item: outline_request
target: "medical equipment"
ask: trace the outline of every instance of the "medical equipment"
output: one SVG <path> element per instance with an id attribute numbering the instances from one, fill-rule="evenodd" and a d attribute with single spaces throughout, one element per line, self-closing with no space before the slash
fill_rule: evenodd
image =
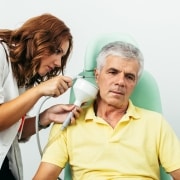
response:
<path id="1" fill-rule="evenodd" d="M 75 100 L 74 105 L 79 106 L 79 107 L 84 103 L 90 100 L 92 100 L 96 97 L 98 90 L 98 88 L 93 84 L 82 78 L 77 78 L 77 79 L 73 87 L 74 92 L 75 96 Z M 70 112 L 66 119 L 63 123 L 61 127 L 61 130 L 63 130 L 69 125 L 71 118 L 73 114 L 74 113 Z"/>
<path id="2" fill-rule="evenodd" d="M 75 100 L 74 105 L 79 106 L 79 107 L 84 103 L 94 99 L 96 97 L 98 90 L 98 89 L 95 84 L 92 83 L 84 79 L 85 77 L 83 76 L 78 75 L 75 79 L 74 77 L 73 79 L 75 82 L 72 88 L 74 88 L 73 89 L 75 96 Z M 39 119 L 39 115 L 41 111 L 41 108 L 46 101 L 51 97 L 50 96 L 46 97 L 45 98 L 40 105 L 37 111 L 35 124 L 36 134 L 37 141 L 39 152 L 42 158 L 42 154 L 43 154 L 40 142 L 39 133 L 39 125 L 38 127 Z M 67 117 L 63 124 L 62 125 L 60 130 L 64 130 L 69 124 L 73 115 L 73 114 L 74 113 L 70 112 Z M 91 77 L 86 77 L 86 78 L 90 78 Z M 60 180 L 59 176 L 58 179 L 59 180 Z"/>
<path id="3" fill-rule="evenodd" d="M 75 96 L 75 100 L 74 105 L 79 106 L 79 107 L 84 103 L 94 99 L 96 97 L 98 90 L 98 89 L 95 84 L 92 83 L 86 80 L 85 81 L 85 77 L 84 76 L 79 76 L 79 75 L 75 78 L 73 78 L 75 82 L 72 88 L 74 88 L 73 89 Z M 36 116 L 36 120 L 35 124 L 36 134 L 37 141 L 39 152 L 42 158 L 42 151 L 40 143 L 39 132 L 39 125 L 38 127 L 39 119 L 39 115 L 41 111 L 41 108 L 43 105 L 50 97 L 48 96 L 49 97 L 45 97 L 45 98 L 40 105 L 37 111 Z M 74 113 L 70 112 L 67 117 L 66 119 L 62 125 L 61 130 L 63 130 L 69 125 L 71 118 L 74 115 L 72 114 Z M 90 77 L 86 77 L 87 78 L 91 78 Z"/>

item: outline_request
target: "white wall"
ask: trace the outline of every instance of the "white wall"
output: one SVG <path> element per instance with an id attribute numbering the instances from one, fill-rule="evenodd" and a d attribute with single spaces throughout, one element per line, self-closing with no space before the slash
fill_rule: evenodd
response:
<path id="1" fill-rule="evenodd" d="M 76 0 L 25 0 L 18 0 L 14 1 L 10 0 L 4 0 L 0 6 L 0 28 L 13 28 L 17 27 L 28 18 L 47 12 L 51 13 L 63 19 L 70 28 L 74 37 L 74 48 L 72 56 L 67 69 L 67 74 L 71 75 L 75 75 L 83 69 L 83 59 L 86 46 L 89 40 L 98 33 L 105 32 L 117 32 L 117 31 L 130 33 L 137 41 L 145 57 L 145 68 L 153 74 L 158 82 L 162 98 L 162 102 L 164 115 L 170 123 L 179 137 L 180 137 L 180 133 L 178 123 L 180 116 L 178 105 L 180 101 L 180 84 L 177 80 L 179 76 L 180 66 L 178 62 L 180 59 L 180 33 L 180 13 L 178 0 L 153 0 L 149 1 L 141 0 Z M 30 180 L 35 172 L 40 161 L 40 157 L 37 146 L 36 138 L 34 135 L 28 143 L 21 145 L 24 164 L 24 168 L 25 180 Z M 68 103 L 68 91 L 64 96 L 55 99 L 51 99 L 46 103 L 44 107 L 58 103 Z M 40 135 L 42 147 L 46 141 L 48 133 L 48 130 L 43 130 Z"/>

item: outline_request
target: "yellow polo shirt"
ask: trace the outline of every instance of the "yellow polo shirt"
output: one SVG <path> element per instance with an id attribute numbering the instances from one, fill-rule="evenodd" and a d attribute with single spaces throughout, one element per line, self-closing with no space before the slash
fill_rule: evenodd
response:
<path id="1" fill-rule="evenodd" d="M 84 110 L 79 119 L 77 120 L 75 125 L 70 126 L 65 130 L 61 132 L 60 127 L 62 125 L 57 124 L 53 125 L 50 135 L 48 144 L 43 155 L 42 161 L 54 164 L 63 168 L 68 160 L 72 168 L 73 178 L 75 180 L 108 180 L 121 179 L 125 180 L 129 179 L 148 180 L 152 179 L 157 180 L 159 179 L 159 161 L 168 173 L 180 167 L 180 142 L 174 133 L 172 129 L 164 119 L 161 114 L 134 106 L 130 100 L 127 112 L 118 123 L 114 129 L 101 118 L 95 116 L 92 106 Z"/>

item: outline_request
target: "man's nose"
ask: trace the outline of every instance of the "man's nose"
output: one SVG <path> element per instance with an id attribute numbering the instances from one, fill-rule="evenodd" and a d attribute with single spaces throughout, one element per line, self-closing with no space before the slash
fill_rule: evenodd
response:
<path id="1" fill-rule="evenodd" d="M 125 78 L 124 74 L 119 74 L 117 78 L 117 83 L 122 86 L 123 85 L 124 87 L 125 83 Z"/>

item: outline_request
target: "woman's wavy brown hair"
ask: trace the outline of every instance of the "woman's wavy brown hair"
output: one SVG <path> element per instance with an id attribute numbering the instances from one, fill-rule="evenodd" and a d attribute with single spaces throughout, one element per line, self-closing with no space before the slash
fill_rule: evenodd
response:
<path id="1" fill-rule="evenodd" d="M 39 82 L 44 81 L 60 74 L 61 73 L 63 74 L 67 61 L 72 49 L 72 36 L 69 28 L 65 24 L 65 23 L 56 17 L 50 14 L 42 14 L 42 15 L 31 18 L 24 23 L 21 27 L 15 30 L 0 30 L 0 39 L 8 45 L 9 51 L 10 60 L 12 65 L 12 69 L 15 77 L 17 80 L 19 88 L 20 87 L 24 86 L 28 87 L 32 86 L 35 82 Z M 40 65 L 40 60 L 45 56 L 49 56 L 57 52 L 57 50 L 61 48 L 61 45 L 64 40 L 69 40 L 69 47 L 66 55 L 62 57 L 61 61 L 61 67 L 56 67 L 50 72 L 43 77 L 42 77 L 37 73 Z"/>

